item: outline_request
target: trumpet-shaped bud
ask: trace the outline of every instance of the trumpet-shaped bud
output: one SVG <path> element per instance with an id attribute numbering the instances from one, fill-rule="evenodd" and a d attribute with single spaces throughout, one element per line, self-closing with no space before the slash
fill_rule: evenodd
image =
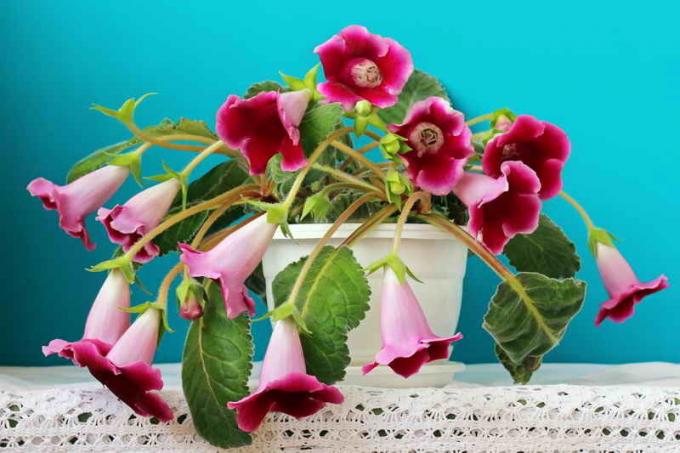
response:
<path id="1" fill-rule="evenodd" d="M 129 174 L 128 168 L 120 166 L 109 165 L 87 174 L 64 186 L 57 185 L 43 178 L 37 178 L 30 182 L 27 189 L 32 196 L 40 198 L 45 208 L 49 210 L 57 210 L 59 217 L 59 225 L 70 236 L 81 239 L 87 249 L 92 250 L 95 246 L 90 240 L 84 221 L 85 217 L 99 208 L 114 194 L 123 183 Z"/>
<path id="2" fill-rule="evenodd" d="M 262 174 L 265 170 L 268 162 L 277 152 L 282 154 L 281 169 L 285 171 L 295 171 L 305 166 L 307 162 L 300 141 L 299 127 L 311 96 L 310 90 L 281 93 L 275 91 L 263 92 L 247 99 L 242 99 L 234 95 L 230 96 L 217 112 L 216 130 L 221 139 L 228 145 L 241 151 L 248 161 L 251 174 Z"/>
<path id="3" fill-rule="evenodd" d="M 252 315 L 256 312 L 254 302 L 248 294 L 247 289 L 244 283 L 248 276 L 256 269 L 269 245 L 278 226 L 267 222 L 266 216 L 261 216 L 237 230 L 228 236 L 212 249 L 204 252 L 198 251 L 186 244 L 180 244 L 181 260 L 186 264 L 190 277 L 205 277 L 218 280 L 221 286 L 227 316 L 231 319 L 236 317 L 245 311 Z"/>
<path id="4" fill-rule="evenodd" d="M 281 412 L 299 418 L 311 415 L 323 408 L 328 403 L 338 404 L 343 402 L 343 396 L 337 388 L 320 382 L 317 378 L 307 373 L 302 347 L 296 325 L 289 317 L 276 322 L 263 363 L 258 390 L 237 402 L 228 402 L 228 407 L 235 410 L 237 423 L 240 429 L 247 432 L 255 431 L 269 412 Z"/>
<path id="5" fill-rule="evenodd" d="M 664 274 L 647 283 L 640 282 L 630 265 L 614 245 L 596 243 L 596 258 L 597 266 L 610 298 L 602 304 L 595 321 L 596 325 L 600 325 L 607 317 L 615 322 L 623 322 L 634 314 L 635 305 L 639 303 L 647 296 L 662 290 L 668 287 L 668 279 Z"/>
<path id="6" fill-rule="evenodd" d="M 122 246 L 123 251 L 128 250 L 143 236 L 158 225 L 166 214 L 180 188 L 179 180 L 173 178 L 142 191 L 134 196 L 122 205 L 116 205 L 113 209 L 99 208 L 96 219 L 103 224 L 111 241 Z M 145 264 L 159 254 L 159 247 L 149 241 L 135 256 L 134 261 Z"/>
<path id="7" fill-rule="evenodd" d="M 460 340 L 464 337 L 459 333 L 449 337 L 440 337 L 434 334 L 431 329 L 416 297 L 406 280 L 401 281 L 390 266 L 386 266 L 381 296 L 380 315 L 382 349 L 376 354 L 375 361 L 365 365 L 362 369 L 365 375 L 378 366 L 383 365 L 389 366 L 394 372 L 406 378 L 418 372 L 423 365 L 434 360 L 446 359 L 450 356 L 450 344 Z"/>
<path id="8" fill-rule="evenodd" d="M 329 102 L 340 102 L 347 111 L 352 110 L 355 104 L 363 100 L 382 108 L 394 105 L 413 70 L 413 63 L 410 53 L 396 41 L 369 32 L 365 27 L 353 25 L 346 28 L 315 49 L 321 61 L 327 81 L 318 85 L 318 89 Z"/>

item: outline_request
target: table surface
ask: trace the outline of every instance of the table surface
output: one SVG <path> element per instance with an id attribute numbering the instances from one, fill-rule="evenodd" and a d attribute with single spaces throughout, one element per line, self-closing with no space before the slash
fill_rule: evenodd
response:
<path id="1" fill-rule="evenodd" d="M 528 386 L 513 385 L 504 369 L 498 364 L 470 365 L 444 388 L 404 388 L 394 389 L 339 385 L 346 399 L 343 404 L 329 406 L 312 416 L 298 421 L 282 414 L 272 414 L 253 436 L 252 445 L 241 450 L 251 452 L 314 450 L 338 452 L 407 451 L 422 452 L 611 451 L 680 451 L 680 364 L 660 363 L 639 363 L 619 365 L 580 364 L 545 364 Z M 75 367 L 0 367 L 0 450 L 5 451 L 37 452 L 116 451 L 216 451 L 197 435 L 181 390 L 179 364 L 160 364 L 166 386 L 161 393 L 176 414 L 174 422 L 162 423 L 136 416 L 83 370 Z"/>

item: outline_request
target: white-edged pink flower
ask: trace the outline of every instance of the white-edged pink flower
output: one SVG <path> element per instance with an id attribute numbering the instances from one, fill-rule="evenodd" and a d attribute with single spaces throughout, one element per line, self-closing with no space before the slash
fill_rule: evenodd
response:
<path id="1" fill-rule="evenodd" d="M 180 188 L 180 182 L 174 178 L 153 186 L 140 192 L 131 198 L 124 205 L 116 205 L 111 209 L 99 208 L 96 219 L 104 225 L 110 241 L 121 246 L 124 251 L 128 250 L 143 236 L 158 225 L 168 211 Z M 159 254 L 159 247 L 149 241 L 134 257 L 135 262 L 146 263 Z"/>
<path id="2" fill-rule="evenodd" d="M 461 332 L 449 337 L 439 337 L 433 333 L 418 301 L 407 281 L 400 282 L 397 276 L 391 268 L 386 267 L 381 296 L 380 317 L 382 348 L 377 354 L 374 361 L 363 366 L 362 370 L 364 374 L 368 373 L 378 366 L 383 365 L 389 366 L 394 372 L 406 378 L 418 372 L 423 365 L 434 360 L 446 359 L 450 356 L 450 344 L 463 338 Z"/>
<path id="3" fill-rule="evenodd" d="M 263 362 L 258 389 L 250 395 L 236 402 L 229 402 L 228 407 L 236 411 L 236 420 L 240 429 L 247 432 L 255 431 L 269 412 L 281 412 L 299 418 L 311 415 L 323 408 L 327 403 L 338 404 L 343 402 L 343 395 L 336 387 L 322 383 L 314 376 L 307 374 L 302 347 L 296 326 L 290 318 L 276 322 Z"/>
<path id="4" fill-rule="evenodd" d="M 250 296 L 244 283 L 250 274 L 256 269 L 268 247 L 278 226 L 267 222 L 266 216 L 261 216 L 235 231 L 210 250 L 204 252 L 198 251 L 186 244 L 178 244 L 181 251 L 181 260 L 186 264 L 190 277 L 205 277 L 218 280 L 221 286 L 227 316 L 232 319 L 238 316 L 245 311 L 253 315 L 255 311 L 255 304 Z"/>
<path id="5" fill-rule="evenodd" d="M 57 185 L 43 178 L 37 178 L 30 182 L 27 189 L 32 196 L 40 198 L 45 208 L 49 210 L 57 210 L 59 217 L 59 225 L 70 236 L 81 239 L 87 249 L 92 250 L 95 246 L 90 240 L 84 221 L 85 217 L 99 208 L 114 194 L 123 183 L 129 174 L 128 168 L 119 166 L 109 165 L 87 174 L 64 186 Z"/>
<path id="6" fill-rule="evenodd" d="M 627 261 L 615 247 L 597 242 L 596 257 L 597 266 L 610 298 L 602 304 L 595 321 L 596 325 L 600 325 L 607 317 L 615 322 L 623 322 L 634 314 L 635 305 L 647 296 L 662 290 L 668 287 L 668 279 L 664 274 L 647 283 L 640 282 L 636 275 Z"/>

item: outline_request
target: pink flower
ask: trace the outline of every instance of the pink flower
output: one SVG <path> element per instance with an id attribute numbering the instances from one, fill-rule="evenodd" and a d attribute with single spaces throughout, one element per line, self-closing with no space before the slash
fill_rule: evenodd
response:
<path id="1" fill-rule="evenodd" d="M 481 174 L 465 173 L 454 188 L 454 192 L 468 207 L 470 219 L 468 226 L 470 233 L 478 239 L 493 253 L 499 254 L 511 238 L 520 233 L 528 234 L 534 231 L 538 226 L 541 207 L 541 201 L 539 196 L 540 182 L 535 172 L 520 161 L 508 161 L 501 164 L 501 177 L 495 178 Z"/>
<path id="2" fill-rule="evenodd" d="M 663 275 L 648 283 L 641 283 L 627 261 L 615 247 L 603 244 L 598 242 L 596 252 L 596 262 L 610 299 L 602 304 L 595 321 L 596 325 L 600 325 L 606 317 L 616 322 L 623 322 L 634 314 L 635 304 L 639 303 L 645 297 L 668 287 L 668 278 Z"/>
<path id="3" fill-rule="evenodd" d="M 195 320 L 200 318 L 203 314 L 203 309 L 201 304 L 197 298 L 193 295 L 189 294 L 186 300 L 180 304 L 179 313 L 180 317 L 186 320 Z"/>
<path id="4" fill-rule="evenodd" d="M 87 249 L 92 250 L 95 246 L 90 240 L 88 233 L 84 224 L 85 217 L 101 206 L 114 194 L 127 178 L 129 171 L 126 167 L 109 165 L 87 174 L 64 186 L 59 186 L 43 178 L 37 178 L 30 182 L 27 189 L 31 195 L 40 198 L 45 208 L 49 210 L 57 210 L 59 217 L 59 225 L 70 236 L 81 239 Z"/>
<path id="5" fill-rule="evenodd" d="M 407 139 L 411 151 L 401 155 L 407 166 L 407 173 L 414 184 L 436 195 L 447 195 L 463 173 L 463 167 L 474 151 L 471 141 L 471 131 L 465 124 L 463 114 L 452 109 L 448 102 L 438 97 L 430 97 L 413 104 L 407 115 L 403 124 L 390 126 L 391 131 Z"/>
<path id="6" fill-rule="evenodd" d="M 197 251 L 186 244 L 179 244 L 179 248 L 182 252 L 181 259 L 187 266 L 190 276 L 195 277 L 204 277 L 219 280 L 221 287 L 227 315 L 230 319 L 237 317 L 244 311 L 248 311 L 252 316 L 255 312 L 254 302 L 249 296 L 244 281 L 257 267 L 271 241 L 277 226 L 267 222 L 266 216 L 262 216 L 247 224 L 228 236 L 212 249 L 204 252 Z"/>
<path id="7" fill-rule="evenodd" d="M 410 286 L 406 281 L 400 282 L 397 276 L 391 268 L 386 267 L 381 297 L 380 316 L 382 348 L 376 355 L 374 362 L 364 365 L 362 369 L 364 375 L 380 365 L 387 365 L 396 373 L 406 378 L 418 372 L 423 365 L 434 360 L 447 359 L 450 354 L 450 344 L 463 338 L 462 334 L 458 333 L 450 337 L 440 337 L 434 334 L 431 329 L 417 299 Z"/>
<path id="8" fill-rule="evenodd" d="M 236 402 L 229 402 L 228 407 L 237 411 L 236 420 L 240 429 L 247 432 L 255 431 L 261 424 L 268 412 L 281 412 L 299 418 L 311 415 L 323 408 L 328 403 L 339 404 L 343 402 L 343 396 L 336 387 L 322 383 L 314 376 L 307 374 L 301 343 L 295 324 L 289 318 L 276 322 L 263 363 L 258 389 L 250 395 Z"/>
<path id="9" fill-rule="evenodd" d="M 252 98 L 242 99 L 232 94 L 218 110 L 216 129 L 219 136 L 227 145 L 240 150 L 249 162 L 251 174 L 261 174 L 265 171 L 268 161 L 278 152 L 282 154 L 281 169 L 285 171 L 295 171 L 305 166 L 307 162 L 301 145 L 299 128 L 311 95 L 307 89 L 293 92 L 281 93 L 274 91 L 260 93 Z"/>
<path id="10" fill-rule="evenodd" d="M 566 134 L 558 127 L 549 123 L 540 121 L 530 115 L 520 115 L 505 133 L 499 134 L 487 143 L 482 160 L 484 172 L 493 177 L 499 177 L 502 173 L 501 169 L 502 163 L 506 161 L 517 160 L 521 161 L 535 171 L 541 183 L 541 188 L 539 192 L 541 199 L 548 199 L 558 194 L 562 188 L 561 172 L 570 152 L 570 143 Z"/>
<path id="11" fill-rule="evenodd" d="M 96 219 L 103 224 L 111 241 L 122 246 L 124 251 L 128 250 L 143 236 L 158 225 L 169 209 L 180 187 L 180 183 L 174 178 L 141 191 L 122 205 L 116 205 L 113 209 L 99 208 Z M 134 257 L 135 262 L 146 263 L 159 254 L 159 247 L 149 241 Z"/>
<path id="12" fill-rule="evenodd" d="M 407 80 L 413 71 L 413 65 L 410 53 L 398 43 L 392 39 L 369 33 L 365 27 L 354 25 L 347 27 L 324 43 L 316 47 L 315 52 L 319 55 L 327 81 L 318 85 L 318 89 L 329 102 L 340 102 L 346 110 L 351 110 L 357 101 L 366 100 L 379 107 L 384 108 L 394 105 Z"/>

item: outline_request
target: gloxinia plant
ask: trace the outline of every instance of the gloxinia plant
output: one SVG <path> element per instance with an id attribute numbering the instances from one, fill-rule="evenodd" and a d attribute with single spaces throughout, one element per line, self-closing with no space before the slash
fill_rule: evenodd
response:
<path id="1" fill-rule="evenodd" d="M 419 269 L 410 269 L 400 256 L 400 235 L 406 223 L 428 223 L 461 241 L 502 279 L 482 323 L 494 340 L 496 354 L 516 382 L 527 382 L 548 352 L 559 343 L 568 325 L 584 303 L 585 283 L 575 278 L 581 262 L 570 239 L 541 211 L 547 201 L 558 196 L 573 206 L 586 223 L 589 244 L 611 299 L 603 302 L 595 323 L 625 321 L 644 297 L 669 286 L 665 275 L 643 284 L 614 245 L 613 235 L 595 226 L 583 207 L 564 191 L 562 171 L 571 150 L 567 134 L 555 124 L 503 109 L 470 119 L 457 110 L 437 79 L 413 68 L 411 53 L 394 40 L 374 34 L 359 26 L 348 27 L 315 48 L 321 62 L 300 78 L 282 74 L 283 84 L 271 80 L 254 84 L 243 95 L 229 94 L 215 115 L 215 133 L 205 122 L 183 119 L 140 128 L 133 115 L 146 96 L 125 101 L 118 110 L 96 105 L 92 108 L 118 120 L 132 134 L 126 141 L 98 150 L 75 164 L 62 187 L 38 177 L 28 185 L 29 192 L 58 213 L 61 229 L 93 249 L 84 220 L 95 211 L 111 242 L 118 246 L 110 259 L 89 269 L 109 273 L 86 319 L 83 337 L 76 341 L 53 340 L 42 349 L 46 355 L 57 354 L 86 369 L 139 415 L 171 420 L 173 411 L 158 392 L 164 386 L 160 371 L 152 366 L 155 350 L 168 326 L 168 296 L 176 280 L 177 311 L 191 324 L 183 352 L 182 384 L 197 432 L 221 448 L 244 445 L 272 411 L 299 418 L 312 415 L 326 405 L 343 403 L 340 382 L 350 361 L 346 335 L 363 320 L 370 298 L 366 273 L 384 272 L 380 303 L 382 348 L 362 367 L 366 374 L 382 364 L 406 379 L 432 361 L 450 358 L 453 343 L 466 347 L 459 332 L 434 332 L 413 290 Z M 261 261 L 277 229 L 290 236 L 289 223 L 330 223 L 329 229 L 307 257 L 286 267 L 273 282 L 273 298 L 266 316 L 253 320 L 258 300 L 265 302 Z M 142 182 L 142 159 L 151 148 L 195 152 L 184 168 L 145 178 L 156 182 L 124 203 L 103 207 L 130 175 Z M 138 269 L 156 257 L 174 253 L 177 261 L 161 282 L 154 300 L 130 307 L 130 285 L 136 284 Z M 354 257 L 350 248 L 370 230 L 383 222 L 395 223 L 392 252 L 364 269 Z M 270 318 L 275 325 L 256 388 L 248 389 L 253 347 L 251 323 Z M 334 232 L 345 222 L 359 224 L 355 232 L 337 248 L 328 244 Z M 197 179 L 191 173 L 210 155 L 221 160 Z M 320 68 L 326 81 L 317 83 Z"/>

